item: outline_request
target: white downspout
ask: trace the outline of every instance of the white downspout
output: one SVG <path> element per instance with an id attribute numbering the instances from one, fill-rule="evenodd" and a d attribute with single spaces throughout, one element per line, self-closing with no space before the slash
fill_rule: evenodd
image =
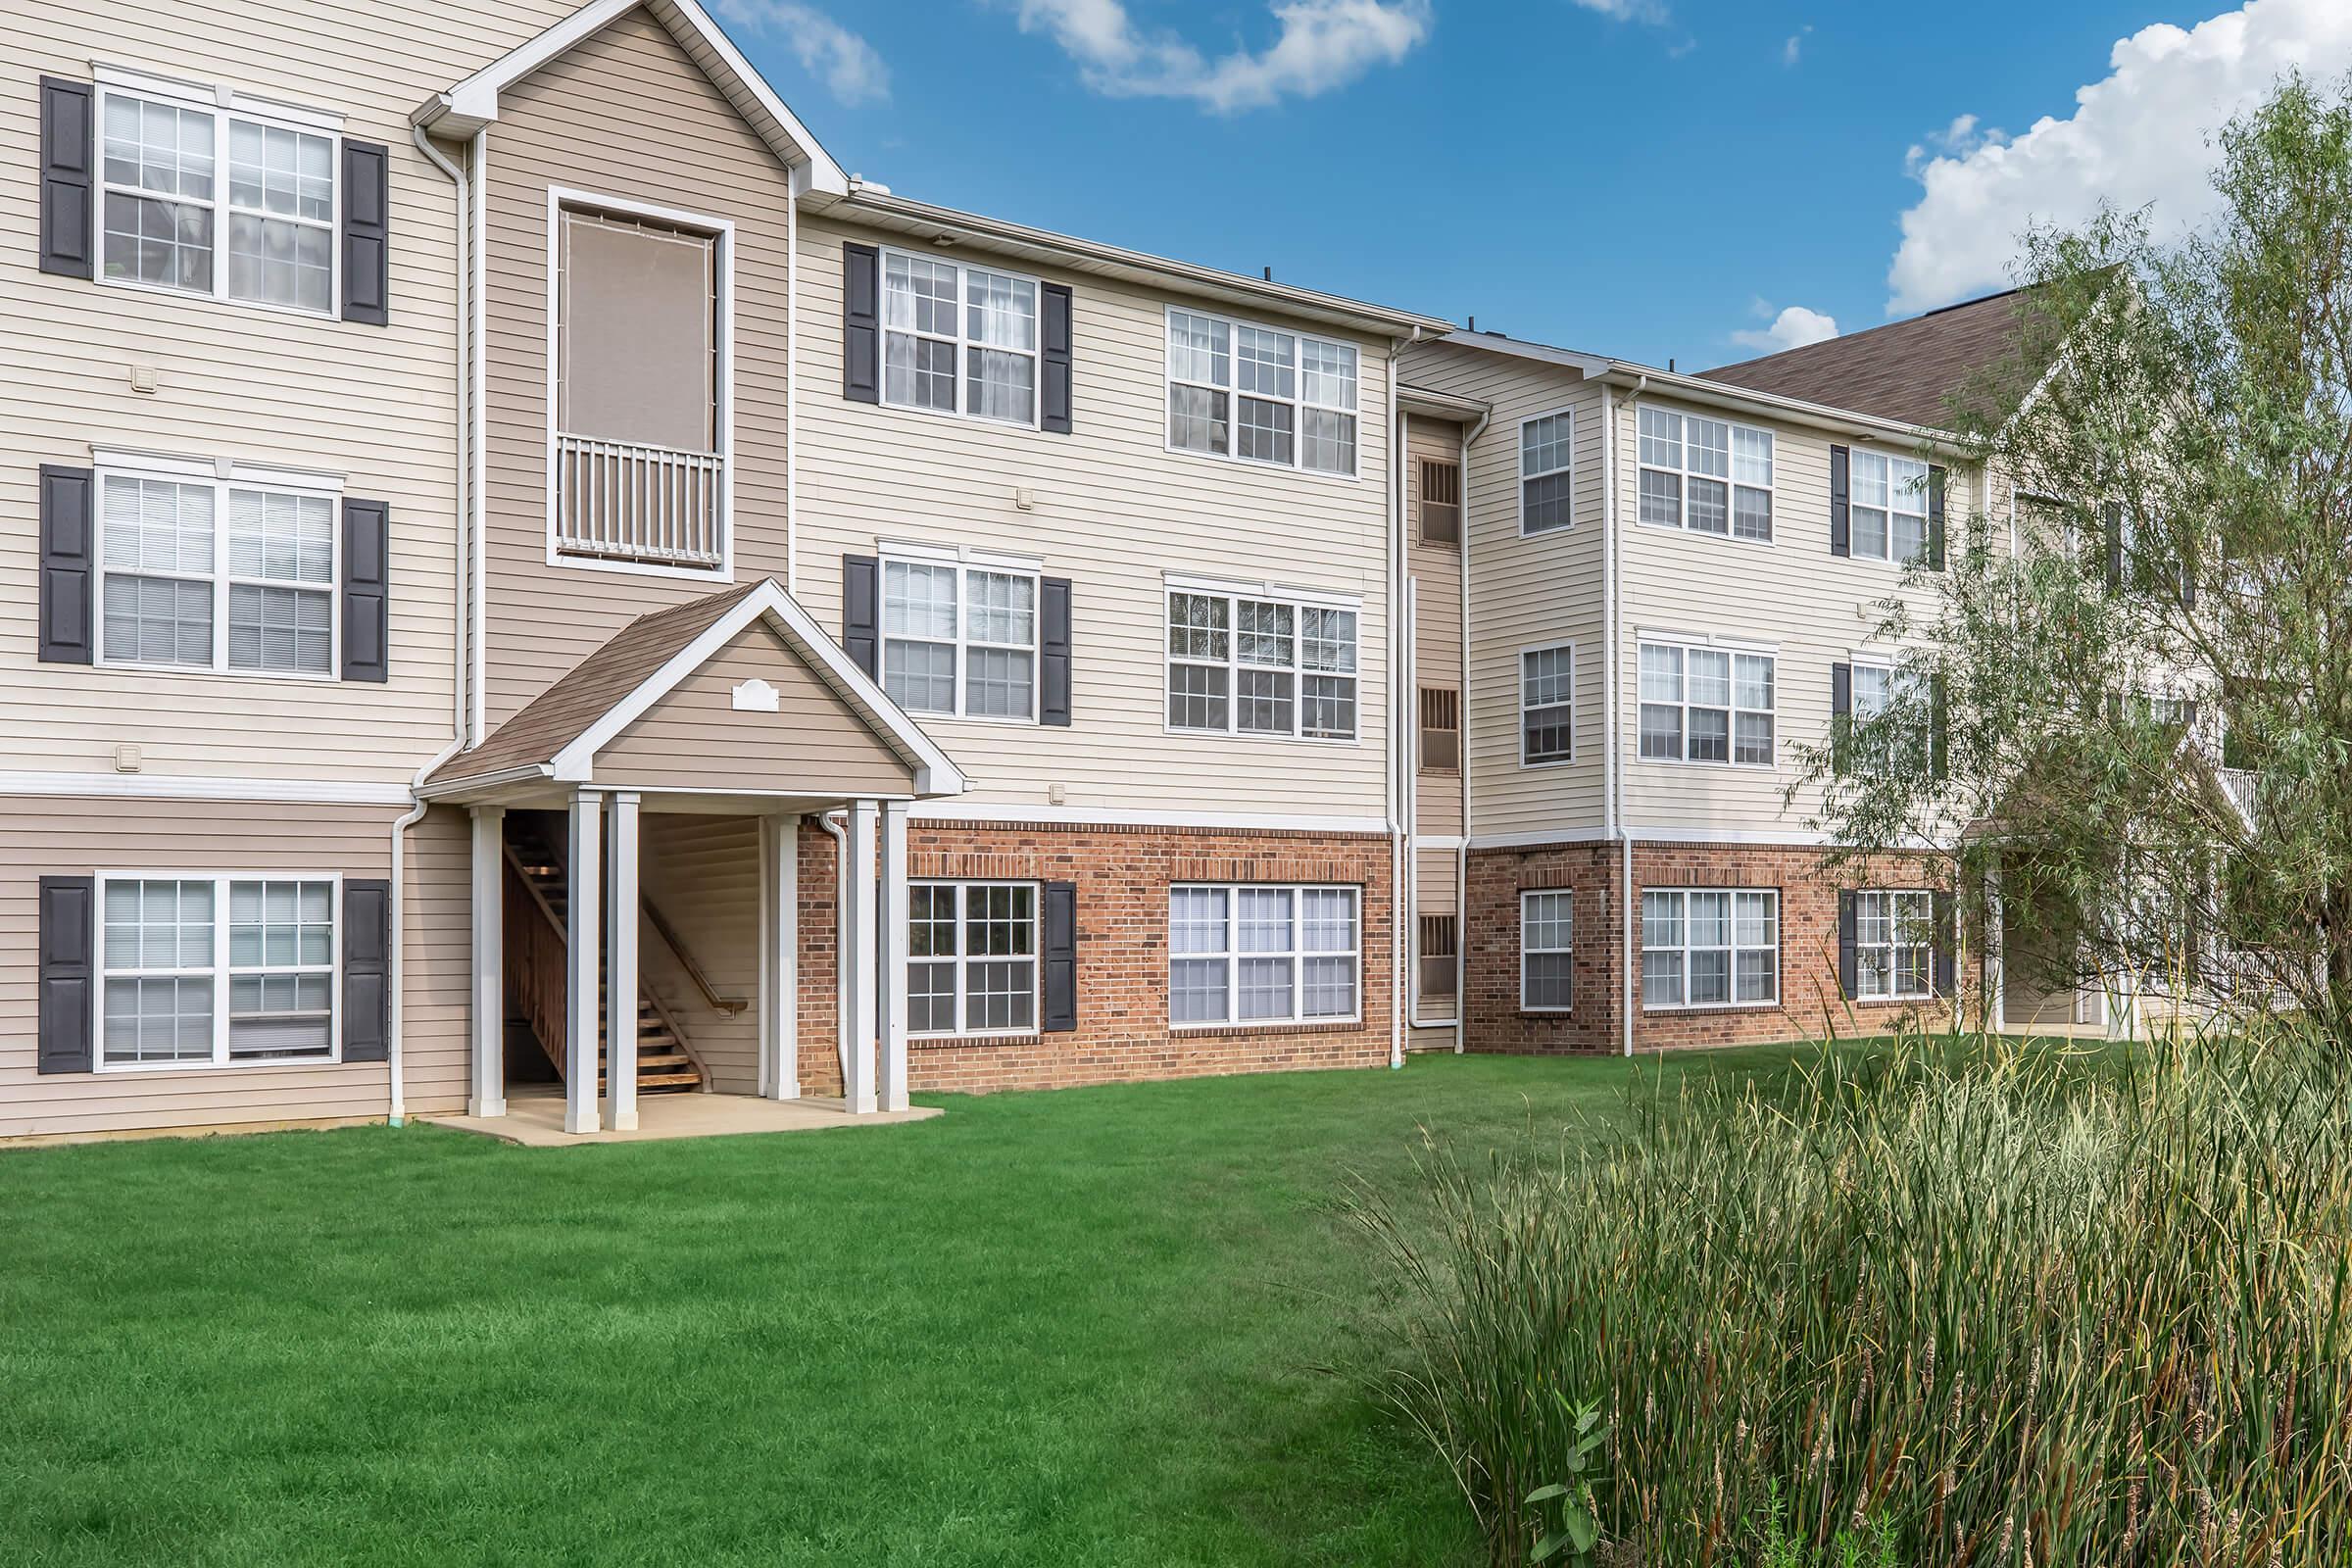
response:
<path id="1" fill-rule="evenodd" d="M 467 249 L 472 270 L 470 401 L 473 429 L 486 434 L 471 443 L 472 615 L 473 619 L 470 745 L 478 744 L 486 733 L 487 556 L 486 537 L 487 273 L 486 265 L 488 141 L 486 127 L 476 132 L 471 141 L 470 168 L 473 175 L 471 243 Z"/>
<path id="2" fill-rule="evenodd" d="M 1459 490 L 1460 512 L 1457 527 L 1460 687 L 1460 839 L 1455 852 L 1456 913 L 1455 1001 L 1455 1054 L 1466 1052 L 1468 1005 L 1466 957 L 1469 921 L 1467 891 L 1467 858 L 1471 833 L 1472 686 L 1470 509 L 1469 505 L 1470 448 L 1491 423 L 1491 411 L 1483 413 L 1458 439 L 1457 462 L 1461 479 Z"/>
<path id="3" fill-rule="evenodd" d="M 845 965 L 851 949 L 848 902 L 845 896 L 850 865 L 845 825 L 835 819 L 845 813 L 839 808 L 813 816 L 818 825 L 834 839 L 836 846 L 836 911 L 835 983 L 837 1005 L 837 1054 L 845 1094 L 848 1088 L 851 1024 L 850 989 Z"/>
<path id="4" fill-rule="evenodd" d="M 797 601 L 798 558 L 799 445 L 797 431 L 797 363 L 802 345 L 798 329 L 798 238 L 797 218 L 799 198 L 805 188 L 808 166 L 804 164 L 790 171 L 786 219 L 786 316 L 787 337 L 784 373 L 785 460 L 786 594 Z"/>
<path id="5" fill-rule="evenodd" d="M 1387 675 L 1392 693 L 1389 755 L 1385 793 L 1392 860 L 1391 979 L 1392 1002 L 1390 1066 L 1401 1070 L 1408 991 L 1405 974 L 1407 931 L 1412 893 L 1411 848 L 1401 801 L 1412 785 L 1408 762 L 1413 731 L 1407 727 L 1405 694 L 1417 673 L 1402 662 L 1410 655 L 1409 597 L 1405 592 L 1402 488 L 1405 416 L 1397 389 L 1398 340 L 1391 339 L 1385 355 L 1386 386 L 1390 404 L 1391 430 L 1388 494 L 1388 591 L 1385 604 L 1390 628 Z M 1406 344 L 1420 340 L 1421 332 L 1416 326 Z"/>
<path id="6" fill-rule="evenodd" d="M 1619 434 L 1611 389 L 1603 383 L 1606 551 L 1604 561 L 1604 635 L 1609 645 L 1605 664 L 1609 685 L 1604 710 L 1604 735 L 1609 757 L 1604 788 L 1605 826 L 1620 845 L 1621 930 L 1624 957 L 1623 997 L 1621 1010 L 1622 1054 L 1630 1058 L 1634 1053 L 1634 1019 L 1640 997 L 1639 969 L 1633 953 L 1636 923 L 1633 838 L 1625 808 L 1619 710 L 1623 702 L 1619 597 L 1622 514 L 1617 468 Z M 1648 377 L 1642 374 L 1623 405 L 1631 411 L 1645 388 Z"/>
<path id="7" fill-rule="evenodd" d="M 452 739 L 416 770 L 410 784 L 414 804 L 389 829 L 390 943 L 387 1041 L 388 1124 L 399 1128 L 406 1119 L 403 1042 L 405 951 L 404 849 L 406 831 L 425 816 L 428 804 L 416 793 L 434 770 L 464 748 L 467 737 L 467 639 L 468 523 L 472 486 L 468 343 L 465 326 L 470 296 L 470 191 L 466 173 L 442 155 L 421 126 L 416 126 L 412 138 L 421 154 L 454 182 L 457 213 L 457 293 L 456 372 L 458 386 L 456 443 L 453 684 Z"/>

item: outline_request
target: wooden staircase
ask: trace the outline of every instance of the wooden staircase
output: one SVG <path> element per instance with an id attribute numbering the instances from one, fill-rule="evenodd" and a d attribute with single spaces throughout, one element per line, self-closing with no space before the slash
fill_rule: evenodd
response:
<path id="1" fill-rule="evenodd" d="M 508 1004 L 529 1020 L 533 1036 L 561 1078 L 566 1075 L 568 878 L 563 855 L 549 835 L 516 812 L 508 817 L 505 912 Z M 640 1094 L 707 1090 L 708 1078 L 676 1021 L 641 976 L 636 1006 L 638 1055 L 636 1081 Z M 607 1088 L 606 1053 L 601 1044 L 612 1011 L 607 977 L 598 976 L 599 1035 L 598 1092 Z"/>

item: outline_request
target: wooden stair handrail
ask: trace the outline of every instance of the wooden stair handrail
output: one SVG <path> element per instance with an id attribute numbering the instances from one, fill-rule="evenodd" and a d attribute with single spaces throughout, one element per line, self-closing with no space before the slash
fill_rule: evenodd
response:
<path id="1" fill-rule="evenodd" d="M 699 964 L 686 950 L 666 918 L 652 901 L 641 896 L 640 903 L 647 921 L 702 995 L 707 1004 L 722 1016 L 732 1017 L 742 1012 L 749 1004 L 746 999 L 720 996 Z"/>

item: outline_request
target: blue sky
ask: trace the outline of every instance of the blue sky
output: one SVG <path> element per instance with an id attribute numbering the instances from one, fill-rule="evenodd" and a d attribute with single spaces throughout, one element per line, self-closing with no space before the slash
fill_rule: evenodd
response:
<path id="1" fill-rule="evenodd" d="M 1459 318 L 1526 337 L 1695 369 L 1843 329 L 2001 287 L 2015 232 L 2033 215 L 2078 220 L 2102 196 L 2185 223 L 2200 211 L 2202 132 L 2287 67 L 2332 73 L 2352 64 L 2352 2 L 2253 0 L 2243 6 L 2082 0 L 1975 0 L 1964 7 L 1771 0 L 714 0 L 728 29 L 842 164 L 906 195 L 1231 269 Z"/>

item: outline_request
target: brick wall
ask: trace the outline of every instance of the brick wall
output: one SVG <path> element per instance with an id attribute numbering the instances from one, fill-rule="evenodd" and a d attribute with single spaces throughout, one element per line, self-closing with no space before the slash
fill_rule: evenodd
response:
<path id="1" fill-rule="evenodd" d="M 916 820 L 908 835 L 910 877 L 1074 882 L 1077 919 L 1077 1030 L 999 1040 L 910 1043 L 909 1075 L 913 1089 L 972 1092 L 1318 1067 L 1386 1065 L 1390 1049 L 1392 882 L 1389 840 L 1377 835 L 1320 835 L 1296 832 L 925 822 Z M 1361 1022 L 1173 1031 L 1168 1022 L 1167 890 L 1171 883 L 1199 881 L 1348 884 L 1361 889 Z M 800 1058 L 805 1093 L 839 1094 L 834 976 L 835 842 L 810 825 L 802 832 Z"/>
<path id="2" fill-rule="evenodd" d="M 1581 844 L 1475 852 L 1470 856 L 1469 1050 L 1523 1054 L 1622 1050 L 1625 906 L 1618 899 L 1621 846 Z M 1949 1016 L 1943 1004 L 1847 1002 L 1839 996 L 1837 966 L 1838 892 L 1842 888 L 1923 887 L 1938 881 L 1918 856 L 1890 856 L 1832 870 L 1817 848 L 1801 847 L 1637 844 L 1634 855 L 1636 962 L 1640 950 L 1639 891 L 1643 888 L 1775 888 L 1781 895 L 1781 998 L 1779 1005 L 1636 1011 L 1633 1038 L 1637 1051 L 1749 1044 L 1887 1032 L 1905 1020 L 1939 1026 Z M 1568 888 L 1575 894 L 1574 1011 L 1569 1015 L 1521 1012 L 1518 1004 L 1519 893 L 1544 888 Z M 1958 979 L 1962 999 L 1975 998 L 1981 986 L 1981 956 L 1964 941 Z"/>

